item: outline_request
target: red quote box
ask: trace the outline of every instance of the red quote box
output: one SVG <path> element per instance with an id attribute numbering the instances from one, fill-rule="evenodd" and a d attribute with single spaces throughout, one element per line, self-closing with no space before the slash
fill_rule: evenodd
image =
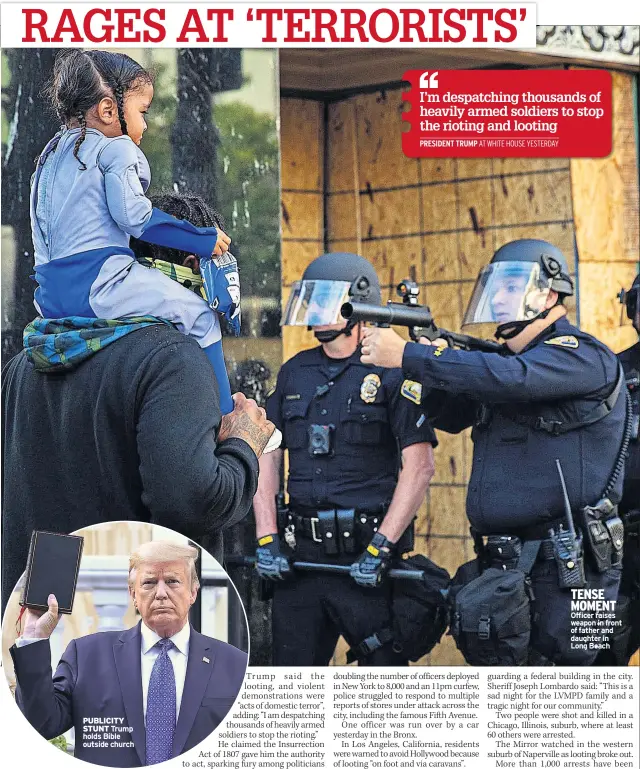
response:
<path id="1" fill-rule="evenodd" d="M 409 106 L 402 119 L 411 125 L 402 136 L 403 153 L 409 157 L 603 157 L 611 153 L 612 145 L 612 80 L 609 72 L 600 70 L 410 70 L 402 78 L 410 83 L 411 89 L 402 95 Z"/>

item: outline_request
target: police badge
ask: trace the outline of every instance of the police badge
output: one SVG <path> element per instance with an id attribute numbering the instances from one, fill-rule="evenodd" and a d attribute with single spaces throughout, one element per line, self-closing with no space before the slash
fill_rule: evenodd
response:
<path id="1" fill-rule="evenodd" d="M 375 401 L 378 390 L 381 385 L 380 377 L 376 374 L 367 374 L 363 380 L 360 390 L 360 399 L 366 403 L 372 403 Z"/>

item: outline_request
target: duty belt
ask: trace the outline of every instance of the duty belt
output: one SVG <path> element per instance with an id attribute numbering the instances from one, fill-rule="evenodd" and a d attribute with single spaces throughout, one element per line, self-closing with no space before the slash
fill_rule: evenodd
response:
<path id="1" fill-rule="evenodd" d="M 300 514 L 294 511 L 287 511 L 283 527 L 285 531 L 289 526 L 293 526 L 295 534 L 299 534 L 318 543 L 323 543 L 338 538 L 342 541 L 353 539 L 355 524 L 359 523 L 363 526 L 370 526 L 375 533 L 384 516 L 383 512 L 374 513 L 352 509 L 329 509 L 327 510 L 314 510 L 312 515 Z"/>

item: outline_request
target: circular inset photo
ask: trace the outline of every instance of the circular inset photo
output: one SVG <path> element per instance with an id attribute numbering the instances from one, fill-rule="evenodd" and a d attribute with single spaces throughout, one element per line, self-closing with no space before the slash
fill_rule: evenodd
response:
<path id="1" fill-rule="evenodd" d="M 93 764 L 118 767 L 146 766 L 169 760 L 195 747 L 222 724 L 242 688 L 248 660 L 248 628 L 242 604 L 225 571 L 211 555 L 183 536 L 157 525 L 130 521 L 100 524 L 65 535 L 33 531 L 26 569 L 11 596 L 4 617 L 2 633 L 4 670 L 17 705 L 34 729 L 61 750 Z"/>

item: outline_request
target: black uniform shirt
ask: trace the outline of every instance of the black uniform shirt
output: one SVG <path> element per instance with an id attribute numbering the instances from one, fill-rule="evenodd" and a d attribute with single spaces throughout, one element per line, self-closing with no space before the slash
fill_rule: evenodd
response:
<path id="1" fill-rule="evenodd" d="M 517 417 L 573 422 L 583 419 L 613 392 L 620 368 L 616 356 L 608 347 L 562 318 L 546 329 L 518 354 L 498 354 L 410 344 L 406 347 L 403 360 L 405 375 L 421 381 L 426 391 L 423 400 L 437 428 L 453 433 L 475 424 L 472 434 L 474 445 L 472 472 L 467 495 L 467 516 L 480 533 L 509 533 L 557 519 L 564 515 L 563 496 L 554 459 L 560 459 L 572 508 L 576 510 L 599 500 L 612 470 L 622 442 L 625 418 L 625 400 L 623 391 L 609 414 L 597 422 L 556 436 L 525 423 L 518 423 Z M 622 488 L 621 475 L 611 494 L 614 503 L 620 500 Z M 478 424 L 479 409 L 484 404 L 485 418 Z"/>
<path id="2" fill-rule="evenodd" d="M 372 510 L 391 501 L 396 484 L 400 461 L 399 451 L 413 444 L 425 442 L 437 445 L 435 435 L 419 405 L 420 389 L 416 383 L 405 381 L 400 369 L 386 369 L 360 364 L 360 349 L 347 359 L 335 360 L 325 355 L 321 347 L 299 353 L 284 364 L 279 373 L 276 387 L 267 402 L 267 415 L 283 432 L 283 447 L 289 450 L 289 471 L 288 490 L 292 507 L 317 508 L 336 507 Z M 309 448 L 309 433 L 312 424 L 333 426 L 330 430 L 331 451 L 329 455 L 311 456 Z"/>
<path id="3" fill-rule="evenodd" d="M 626 465 L 626 470 L 623 497 L 620 508 L 623 513 L 633 509 L 640 510 L 640 439 L 634 439 L 630 446 L 629 456 Z M 628 378 L 633 374 L 635 378 L 640 376 L 640 341 L 637 344 L 619 354 L 619 359 Z M 634 413 L 636 420 L 640 407 L 640 386 L 634 383 L 634 390 L 630 393 L 634 404 Z"/>

